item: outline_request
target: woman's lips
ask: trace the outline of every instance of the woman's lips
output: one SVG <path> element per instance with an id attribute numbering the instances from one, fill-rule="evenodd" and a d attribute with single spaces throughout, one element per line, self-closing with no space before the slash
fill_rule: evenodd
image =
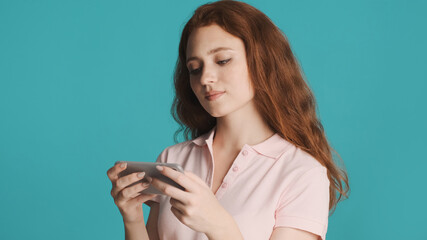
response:
<path id="1" fill-rule="evenodd" d="M 225 92 L 221 92 L 223 93 L 220 93 L 208 96 L 205 97 L 207 100 L 212 101 L 216 99 L 217 99 L 222 96 Z"/>

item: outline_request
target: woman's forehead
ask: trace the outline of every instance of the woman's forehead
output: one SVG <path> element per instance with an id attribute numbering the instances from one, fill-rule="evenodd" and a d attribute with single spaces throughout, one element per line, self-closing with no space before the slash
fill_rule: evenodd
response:
<path id="1" fill-rule="evenodd" d="M 209 25 L 211 26 L 202 27 L 198 28 L 190 34 L 187 44 L 187 49 L 186 54 L 189 58 L 194 56 L 192 55 L 209 55 L 216 52 L 220 50 L 229 50 L 240 51 L 244 50 L 243 41 L 239 38 L 225 31 L 217 25 Z"/>

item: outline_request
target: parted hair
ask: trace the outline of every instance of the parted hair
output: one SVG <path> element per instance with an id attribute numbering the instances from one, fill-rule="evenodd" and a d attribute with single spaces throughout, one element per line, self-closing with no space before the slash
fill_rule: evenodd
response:
<path id="1" fill-rule="evenodd" d="M 179 53 L 174 72 L 174 80 L 175 94 L 170 113 L 180 126 L 173 137 L 177 143 L 177 137 L 181 131 L 186 140 L 194 139 L 211 130 L 216 124 L 216 118 L 212 116 L 202 107 L 190 86 L 190 76 L 186 64 L 186 52 L 187 44 L 190 34 L 197 28 L 214 24 L 219 26 L 227 32 L 243 40 L 245 47 L 248 69 L 252 85 L 254 89 L 254 101 L 257 109 L 271 129 L 287 140 L 308 153 L 327 168 L 327 173 L 330 183 L 330 201 L 329 206 L 330 216 L 334 212 L 337 204 L 343 197 L 348 198 L 349 189 L 348 176 L 343 164 L 340 168 L 334 159 L 342 161 L 341 157 L 329 144 L 322 125 L 316 113 L 317 107 L 315 98 L 307 83 L 304 75 L 285 35 L 264 13 L 247 3 L 231 0 L 222 0 L 205 4 L 198 7 L 183 28 L 179 46 Z"/>

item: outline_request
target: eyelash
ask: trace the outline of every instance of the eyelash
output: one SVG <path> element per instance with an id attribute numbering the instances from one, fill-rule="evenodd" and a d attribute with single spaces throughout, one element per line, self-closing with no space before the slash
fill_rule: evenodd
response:
<path id="1" fill-rule="evenodd" d="M 197 69 L 195 69 L 191 71 L 189 71 L 190 73 L 190 75 L 194 75 L 198 73 L 197 72 L 201 69 L 199 68 Z M 217 63 L 224 62 L 222 65 L 227 63 L 232 59 L 230 58 L 231 59 L 222 60 L 217 62 Z"/>

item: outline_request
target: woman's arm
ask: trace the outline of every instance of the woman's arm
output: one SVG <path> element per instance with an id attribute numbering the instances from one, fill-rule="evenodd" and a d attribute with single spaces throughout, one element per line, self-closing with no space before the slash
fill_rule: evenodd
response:
<path id="1" fill-rule="evenodd" d="M 158 218 L 159 210 L 159 203 L 152 201 L 147 201 L 146 204 L 150 207 L 150 211 L 146 226 L 144 221 L 141 223 L 125 223 L 125 240 L 159 240 L 159 237 L 157 227 Z"/>
<path id="2" fill-rule="evenodd" d="M 124 223 L 125 229 L 125 239 L 128 240 L 149 240 L 149 238 L 146 227 L 145 228 L 145 223 L 143 220 L 142 222 Z"/>
<path id="3" fill-rule="evenodd" d="M 149 238 L 151 240 L 159 240 L 160 238 L 158 234 L 158 224 L 159 206 L 159 202 L 149 201 L 145 203 L 150 206 L 150 211 L 149 216 L 147 222 L 146 228 L 148 232 Z"/>
<path id="4" fill-rule="evenodd" d="M 322 238 L 321 237 L 312 233 L 307 231 L 294 228 L 286 227 L 277 227 L 273 232 L 271 237 L 270 240 L 282 240 L 286 239 L 299 240 L 319 240 Z"/>

